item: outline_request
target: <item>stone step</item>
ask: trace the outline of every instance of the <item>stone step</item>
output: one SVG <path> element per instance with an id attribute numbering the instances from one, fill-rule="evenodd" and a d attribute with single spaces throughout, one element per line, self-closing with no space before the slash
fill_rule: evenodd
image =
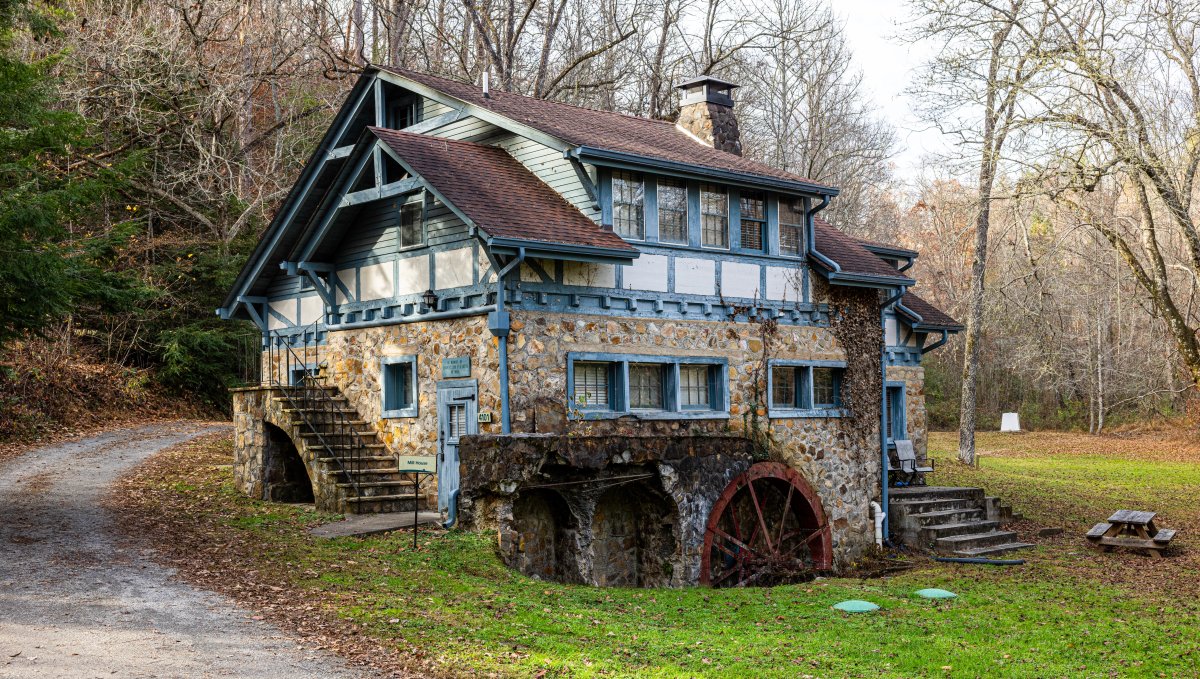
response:
<path id="1" fill-rule="evenodd" d="M 969 487 L 910 486 L 905 487 L 889 488 L 889 501 L 927 500 L 942 499 L 973 499 L 982 500 L 984 496 L 983 488 Z"/>
<path id="2" fill-rule="evenodd" d="M 954 556 L 971 557 L 988 557 L 1034 547 L 1034 544 L 1014 541 L 990 546 L 972 548 L 964 549 L 953 552 Z"/>
<path id="3" fill-rule="evenodd" d="M 932 541 L 938 538 L 967 534 L 988 532 L 997 529 L 999 525 L 998 521 L 973 521 L 928 525 L 921 528 L 922 536 L 928 540 Z"/>
<path id="4" fill-rule="evenodd" d="M 363 461 L 367 462 L 374 461 L 385 461 L 396 462 L 396 457 L 391 455 L 374 455 L 372 456 L 362 456 L 354 458 L 350 458 L 342 456 L 335 457 L 325 456 L 317 458 L 318 462 L 326 463 L 345 462 L 358 462 Z"/>
<path id="5" fill-rule="evenodd" d="M 958 523 L 981 520 L 985 517 L 983 510 L 975 508 L 955 509 L 909 514 L 906 518 L 919 528 L 926 526 L 953 523 Z"/>
<path id="6" fill-rule="evenodd" d="M 988 532 L 963 534 L 938 538 L 935 542 L 935 550 L 944 553 L 956 553 L 962 550 L 987 547 L 1013 542 L 1016 536 L 1016 532 L 1008 531 L 993 530 Z"/>
<path id="7" fill-rule="evenodd" d="M 377 442 L 377 436 L 375 431 L 355 431 L 351 433 L 338 432 L 329 430 L 324 426 L 319 425 L 321 432 L 302 432 L 300 436 L 307 439 L 328 438 L 338 437 L 341 438 L 356 436 L 367 441 L 373 442 Z"/>
<path id="8" fill-rule="evenodd" d="M 385 444 L 381 443 L 363 443 L 356 445 L 328 443 L 330 444 L 314 443 L 309 443 L 312 447 L 335 451 L 364 450 L 382 450 L 386 448 Z M 344 459 L 350 459 L 346 456 L 338 456 Z M 360 456 L 352 459 L 362 459 Z"/>
<path id="9" fill-rule="evenodd" d="M 894 513 L 899 511 L 911 514 L 916 514 L 947 510 L 980 508 L 978 504 L 967 498 L 943 498 L 941 499 L 927 499 L 894 501 L 890 502 L 890 510 Z"/>
<path id="10" fill-rule="evenodd" d="M 353 408 L 349 407 L 340 407 L 331 409 L 327 408 L 303 407 L 296 408 L 285 408 L 281 410 L 286 414 L 327 414 L 332 413 L 351 414 L 358 415 L 357 411 Z"/>
<path id="11" fill-rule="evenodd" d="M 418 510 L 423 509 L 424 501 L 419 501 L 411 494 L 405 495 L 374 496 L 362 497 L 350 497 L 345 500 L 348 513 L 362 514 L 369 513 L 404 512 L 412 512 L 415 504 Z"/>

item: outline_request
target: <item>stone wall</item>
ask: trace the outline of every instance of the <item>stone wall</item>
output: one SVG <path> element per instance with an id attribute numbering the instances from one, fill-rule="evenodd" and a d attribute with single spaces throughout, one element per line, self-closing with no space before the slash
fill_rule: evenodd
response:
<path id="1" fill-rule="evenodd" d="M 738 155 L 742 154 L 742 146 L 737 118 L 732 107 L 702 101 L 682 106 L 677 123 L 681 127 L 693 134 L 706 144 L 716 149 Z"/>

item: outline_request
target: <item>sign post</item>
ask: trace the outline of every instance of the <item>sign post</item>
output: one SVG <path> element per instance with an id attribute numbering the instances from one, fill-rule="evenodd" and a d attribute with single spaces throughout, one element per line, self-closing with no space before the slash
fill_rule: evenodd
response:
<path id="1" fill-rule="evenodd" d="M 413 474 L 416 480 L 414 488 L 413 547 L 416 551 L 418 542 L 418 522 L 420 491 L 420 485 L 423 475 L 433 475 L 436 471 L 436 458 L 431 456 L 402 456 L 397 456 L 398 472 L 403 473 Z"/>

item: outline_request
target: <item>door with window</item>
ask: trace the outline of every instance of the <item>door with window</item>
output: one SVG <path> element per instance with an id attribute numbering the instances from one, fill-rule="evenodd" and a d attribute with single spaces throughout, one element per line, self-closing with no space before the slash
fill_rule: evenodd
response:
<path id="1" fill-rule="evenodd" d="M 474 434 L 478 433 L 477 385 L 472 381 L 468 383 L 451 382 L 439 383 L 437 394 L 439 451 L 437 461 L 438 489 L 438 511 L 444 511 L 449 507 L 451 495 L 459 488 L 459 438 L 464 435 Z"/>

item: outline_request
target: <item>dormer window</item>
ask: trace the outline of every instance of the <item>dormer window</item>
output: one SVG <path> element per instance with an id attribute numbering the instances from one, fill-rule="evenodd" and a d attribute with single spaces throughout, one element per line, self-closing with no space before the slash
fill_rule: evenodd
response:
<path id="1" fill-rule="evenodd" d="M 764 194 L 756 192 L 741 192 L 739 201 L 740 211 L 741 248 L 748 250 L 764 251 L 765 235 L 767 220 L 766 199 Z"/>
<path id="2" fill-rule="evenodd" d="M 688 211 L 687 188 L 684 181 L 666 178 L 659 178 L 657 188 L 657 196 L 659 227 L 659 241 L 669 243 L 688 244 Z"/>
<path id="3" fill-rule="evenodd" d="M 718 185 L 702 184 L 700 190 L 702 245 L 706 247 L 723 248 L 729 248 L 728 198 L 724 189 Z"/>
<path id="4" fill-rule="evenodd" d="M 781 198 L 779 202 L 779 249 L 781 254 L 785 255 L 798 256 L 802 254 L 802 247 L 804 216 L 801 201 Z"/>
<path id="5" fill-rule="evenodd" d="M 645 236 L 644 209 L 644 185 L 641 176 L 630 172 L 613 172 L 612 179 L 613 224 L 615 233 L 625 238 L 643 240 Z"/>

